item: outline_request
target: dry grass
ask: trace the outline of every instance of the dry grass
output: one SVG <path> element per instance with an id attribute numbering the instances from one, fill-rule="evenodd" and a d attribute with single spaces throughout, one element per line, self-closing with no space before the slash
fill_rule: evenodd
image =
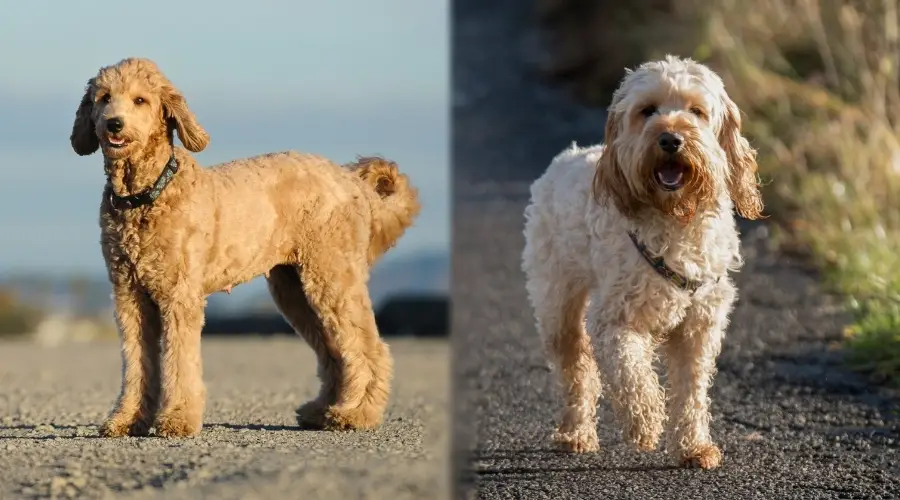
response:
<path id="1" fill-rule="evenodd" d="M 852 362 L 873 374 L 900 381 L 900 139 L 900 0 L 707 0 L 639 0 L 631 3 L 653 5 L 652 13 L 630 27 L 608 22 L 603 35 L 612 40 L 624 29 L 629 46 L 614 78 L 595 68 L 609 64 L 600 51 L 580 50 L 556 42 L 557 55 L 552 74 L 574 84 L 575 93 L 594 105 L 607 102 L 609 88 L 621 74 L 621 68 L 661 54 L 658 49 L 692 56 L 711 65 L 724 77 L 730 93 L 746 114 L 747 135 L 760 152 L 760 168 L 767 182 L 767 211 L 780 225 L 785 247 L 803 252 L 820 266 L 828 284 L 848 296 L 857 321 L 846 329 Z M 590 23 L 599 21 L 584 11 L 563 23 L 559 14 L 550 22 L 554 32 L 565 33 L 570 46 L 591 38 Z M 571 13 L 576 0 L 548 0 L 544 3 L 567 3 Z M 654 32 L 642 42 L 641 33 Z"/>
<path id="2" fill-rule="evenodd" d="M 35 309 L 22 304 L 11 290 L 0 289 L 0 338 L 22 337 L 31 333 L 39 323 L 42 317 L 41 312 Z"/>

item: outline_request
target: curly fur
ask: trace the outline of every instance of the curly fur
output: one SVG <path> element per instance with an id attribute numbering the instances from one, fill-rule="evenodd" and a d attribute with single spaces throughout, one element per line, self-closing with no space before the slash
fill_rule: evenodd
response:
<path id="1" fill-rule="evenodd" d="M 372 218 L 371 236 L 368 257 L 371 264 L 394 245 L 419 212 L 419 205 L 416 197 L 406 195 L 410 190 L 407 177 L 400 174 L 396 163 L 375 157 L 362 157 L 355 163 L 347 166 L 350 171 L 357 173 L 383 200 L 380 216 Z"/>
<path id="2" fill-rule="evenodd" d="M 265 273 L 273 300 L 287 320 L 317 353 L 322 386 L 318 397 L 297 409 L 297 421 L 304 426 L 339 429 L 368 429 L 380 425 L 389 395 L 392 363 L 388 347 L 378 335 L 367 287 L 370 265 L 396 242 L 420 211 L 415 190 L 392 162 L 379 158 L 364 158 L 345 169 L 319 156 L 294 152 L 271 153 L 202 169 L 187 151 L 203 151 L 210 139 L 189 109 L 185 99 L 151 60 L 131 58 L 101 69 L 88 83 L 74 120 L 70 144 L 80 156 L 102 149 L 108 182 L 100 206 L 101 247 L 113 287 L 113 298 L 122 339 L 123 372 L 121 394 L 100 432 L 105 436 L 146 435 L 153 426 L 160 436 L 192 436 L 201 431 L 205 402 L 200 343 L 206 297 Z M 111 195 L 126 196 L 142 192 L 155 183 L 172 153 L 180 168 L 159 197 L 151 204 L 124 210 L 111 203 Z M 121 131 L 109 131 L 108 122 L 115 117 L 124 122 Z M 175 132 L 185 148 L 173 145 Z"/>
<path id="3" fill-rule="evenodd" d="M 654 450 L 667 424 L 668 450 L 683 465 L 711 468 L 718 466 L 722 456 L 709 434 L 708 390 L 737 290 L 727 274 L 742 265 L 733 208 L 746 218 L 761 217 L 762 204 L 757 185 L 755 153 L 741 133 L 739 111 L 726 94 L 722 80 L 705 66 L 690 60 L 669 56 L 627 72 L 610 105 L 605 144 L 580 149 L 574 144 L 555 158 L 541 178 L 533 183 L 526 216 L 523 267 L 538 329 L 563 387 L 564 406 L 554 439 L 566 449 L 576 452 L 597 451 L 599 446 L 595 424 L 597 400 L 601 395 L 601 376 L 626 439 L 641 450 Z M 665 280 L 644 259 L 628 236 L 629 230 L 679 274 L 704 284 L 693 294 Z M 667 190 L 657 178 L 658 167 L 678 164 L 684 173 L 680 188 Z M 679 133 L 685 141 L 674 155 L 663 151 L 658 142 L 661 133 Z M 652 364 L 660 349 L 667 360 L 668 392 L 661 385 Z"/>

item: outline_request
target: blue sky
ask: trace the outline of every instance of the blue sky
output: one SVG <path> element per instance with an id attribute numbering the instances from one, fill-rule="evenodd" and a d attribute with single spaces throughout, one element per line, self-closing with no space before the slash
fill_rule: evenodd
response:
<path id="1" fill-rule="evenodd" d="M 68 140 L 74 113 L 86 82 L 101 67 L 132 55 L 153 58 L 181 91 L 212 139 L 208 149 L 196 156 L 204 166 L 271 151 L 291 149 L 323 154 L 342 164 L 358 154 L 382 154 L 397 161 L 419 188 L 425 206 L 416 226 L 405 235 L 394 254 L 449 248 L 449 40 L 446 2 L 415 0 L 256 1 L 252 2 L 162 0 L 139 2 L 36 0 L 0 3 L 0 163 L 0 273 L 28 271 L 102 273 L 103 263 L 99 247 L 98 208 L 104 180 L 100 154 L 82 158 L 72 152 Z"/>

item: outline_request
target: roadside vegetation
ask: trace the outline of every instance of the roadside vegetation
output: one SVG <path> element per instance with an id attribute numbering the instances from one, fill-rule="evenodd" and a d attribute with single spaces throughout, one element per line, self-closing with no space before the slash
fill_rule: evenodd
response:
<path id="1" fill-rule="evenodd" d="M 830 289 L 845 296 L 854 321 L 844 330 L 851 364 L 879 379 L 900 383 L 900 16 L 900 0 L 633 0 L 629 2 L 581 2 L 577 0 L 538 0 L 539 13 L 548 29 L 551 53 L 545 74 L 570 86 L 576 97 L 591 105 L 606 106 L 624 68 L 669 53 L 687 55 L 712 66 L 725 80 L 729 93 L 744 111 L 746 133 L 759 152 L 759 162 L 764 183 L 767 213 L 776 226 L 774 242 L 784 251 L 803 255 L 816 265 Z"/>
<path id="2" fill-rule="evenodd" d="M 43 316 L 38 310 L 28 307 L 20 302 L 11 290 L 0 289 L 0 338 L 7 338 L 24 337 L 34 331 L 34 330 Z"/>

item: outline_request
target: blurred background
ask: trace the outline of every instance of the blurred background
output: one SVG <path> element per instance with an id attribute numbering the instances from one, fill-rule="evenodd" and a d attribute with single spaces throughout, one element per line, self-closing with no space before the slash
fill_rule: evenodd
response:
<path id="1" fill-rule="evenodd" d="M 574 0 L 536 0 L 536 8 L 549 42 L 541 73 L 552 81 L 567 87 L 580 103 L 605 108 L 625 68 L 669 53 L 690 56 L 711 66 L 724 78 L 728 92 L 744 111 L 745 132 L 759 152 L 759 163 L 765 187 L 766 211 L 774 222 L 772 243 L 781 251 L 804 258 L 818 269 L 832 290 L 848 298 L 853 320 L 844 333 L 852 362 L 879 378 L 900 379 L 900 177 L 900 2 L 893 0 L 635 0 L 623 3 Z"/>
<path id="2" fill-rule="evenodd" d="M 3 6 L 0 22 L 0 94 L 0 337 L 33 336 L 45 344 L 115 336 L 109 289 L 99 245 L 98 210 L 104 179 L 100 154 L 79 158 L 68 145 L 72 119 L 87 80 L 101 67 L 133 55 L 152 58 L 181 91 L 212 139 L 209 147 L 195 157 L 207 166 L 233 159 L 289 149 L 321 154 L 343 164 L 359 154 L 380 154 L 396 161 L 419 190 L 424 207 L 418 221 L 374 270 L 370 287 L 383 334 L 446 335 L 449 255 L 448 84 L 446 6 L 441 2 L 394 0 L 389 5 L 348 0 L 325 2 L 219 2 L 212 11 L 206 3 L 160 0 L 151 7 L 89 0 L 76 3 L 15 2 Z M 291 331 L 275 310 L 262 278 L 209 298 L 205 333 L 286 333 Z"/>

